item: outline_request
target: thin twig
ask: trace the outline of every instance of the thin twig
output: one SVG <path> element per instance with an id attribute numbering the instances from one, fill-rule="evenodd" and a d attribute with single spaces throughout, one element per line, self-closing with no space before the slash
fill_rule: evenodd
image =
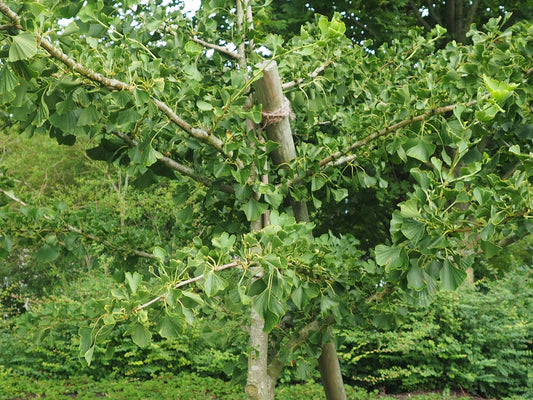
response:
<path id="1" fill-rule="evenodd" d="M 215 50 L 232 58 L 239 60 L 241 59 L 241 55 L 226 48 L 222 46 L 207 42 L 195 36 L 194 36 L 190 38 L 192 41 L 197 43 L 205 47 Z"/>
<path id="2" fill-rule="evenodd" d="M 180 282 L 174 285 L 172 289 L 177 289 L 184 286 L 198 281 L 204 279 L 205 275 L 201 273 L 201 275 Z M 164 299 L 166 296 L 166 294 L 162 294 L 143 304 L 135 308 L 135 313 L 143 309 L 148 307 L 153 304 Z M 241 265 L 241 262 L 237 261 L 233 261 L 233 262 L 216 267 L 214 267 L 212 271 L 216 272 L 231 268 L 233 268 Z"/>
<path id="3" fill-rule="evenodd" d="M 330 58 L 321 66 L 315 69 L 312 73 L 308 74 L 308 77 L 312 79 L 316 78 L 319 74 L 325 70 L 325 68 L 333 62 Z M 282 89 L 285 90 L 292 88 L 292 87 L 300 85 L 305 79 L 304 78 L 300 78 L 286 83 L 282 85 Z"/>

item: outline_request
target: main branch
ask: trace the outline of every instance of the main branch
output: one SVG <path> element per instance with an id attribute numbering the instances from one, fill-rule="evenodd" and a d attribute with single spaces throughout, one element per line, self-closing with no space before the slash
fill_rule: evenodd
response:
<path id="1" fill-rule="evenodd" d="M 236 59 L 240 61 L 242 58 L 241 54 L 239 54 L 228 49 L 222 46 L 207 42 L 201 39 L 196 36 L 192 36 L 191 39 L 192 41 L 197 43 L 205 47 L 209 48 L 226 55 L 232 58 Z"/>

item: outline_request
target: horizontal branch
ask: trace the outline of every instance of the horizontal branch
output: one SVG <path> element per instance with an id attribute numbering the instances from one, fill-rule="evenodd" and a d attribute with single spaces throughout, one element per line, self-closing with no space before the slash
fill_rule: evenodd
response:
<path id="1" fill-rule="evenodd" d="M 206 276 L 202 273 L 201 275 L 182 281 L 174 285 L 172 289 L 176 289 L 201 280 Z M 156 302 L 164 300 L 167 294 L 162 294 L 143 304 L 135 308 L 134 312 L 137 312 L 148 307 Z M 216 267 L 213 268 L 213 271 L 216 272 L 235 267 L 242 265 L 240 261 L 233 261 L 233 262 Z"/>
<path id="2" fill-rule="evenodd" d="M 207 187 L 211 187 L 213 183 L 212 180 L 204 176 L 197 174 L 193 169 L 182 164 L 166 156 L 159 157 L 159 159 L 163 164 L 172 170 L 176 171 L 182 175 L 186 176 L 203 185 Z M 124 133 L 119 131 L 113 131 L 113 134 L 122 140 L 130 147 L 134 147 L 138 145 L 138 142 Z M 220 188 L 223 191 L 227 193 L 233 193 L 233 188 L 229 185 L 221 185 Z"/>
<path id="3" fill-rule="evenodd" d="M 330 58 L 321 66 L 315 69 L 312 73 L 308 74 L 308 77 L 312 79 L 316 78 L 319 74 L 325 70 L 328 65 L 329 65 L 333 62 Z M 285 90 L 292 88 L 292 87 L 300 85 L 305 79 L 304 78 L 300 78 L 286 83 L 282 85 L 282 89 Z"/>
<path id="4" fill-rule="evenodd" d="M 349 153 L 368 144 L 374 140 L 381 137 L 396 131 L 406 126 L 417 122 L 424 121 L 432 116 L 443 114 L 452 111 L 457 106 L 461 104 L 467 107 L 477 104 L 478 100 L 473 100 L 466 103 L 458 103 L 433 109 L 414 117 L 396 123 L 371 134 L 368 136 L 348 146 L 342 151 L 338 151 L 319 161 L 319 167 L 323 169 L 329 166 L 338 166 L 352 161 L 358 156 L 355 154 L 346 155 Z M 304 176 L 297 176 L 292 180 L 287 181 L 286 185 L 291 186 L 297 184 L 307 177 L 311 176 L 315 173 L 310 168 Z M 489 97 L 488 94 L 481 99 L 485 99 Z"/>
<path id="5" fill-rule="evenodd" d="M 76 72 L 92 81 L 100 84 L 114 90 L 134 92 L 135 86 L 112 78 L 107 77 L 88 68 L 71 58 L 61 50 L 53 45 L 52 43 L 37 33 L 33 33 L 41 47 L 47 51 L 51 56 L 69 67 Z M 192 127 L 192 126 L 180 117 L 165 103 L 152 96 L 152 100 L 159 110 L 166 114 L 170 120 L 192 136 L 201 141 L 213 147 L 225 156 L 231 156 L 224 152 L 223 145 L 223 141 L 217 137 L 202 129 Z M 19 29 L 24 29 L 20 24 L 20 17 L 6 5 L 0 1 L 0 12 L 10 19 Z"/>
<path id="6" fill-rule="evenodd" d="M 380 137 L 396 131 L 408 125 L 418 122 L 424 121 L 432 116 L 438 115 L 453 111 L 453 110 L 458 104 L 445 106 L 430 110 L 420 115 L 398 122 L 372 134 L 356 142 L 349 146 L 343 151 L 337 152 L 323 159 L 319 162 L 319 166 L 323 167 L 331 165 L 337 166 L 351 161 L 356 158 L 356 155 L 342 156 L 345 154 L 368 144 L 372 141 Z M 478 103 L 477 99 L 463 104 L 466 107 L 474 105 Z"/>
<path id="7" fill-rule="evenodd" d="M 241 56 L 237 53 L 230 50 L 222 46 L 207 42 L 195 36 L 191 37 L 192 41 L 197 43 L 205 47 L 215 50 L 232 58 L 239 60 L 241 59 Z"/>
<path id="8" fill-rule="evenodd" d="M 80 235 L 95 242 L 101 243 L 107 246 L 128 254 L 133 254 L 139 257 L 153 259 L 157 258 L 152 254 L 144 251 L 133 249 L 121 249 L 117 248 L 108 241 L 100 238 L 91 234 L 82 231 L 82 230 L 67 223 L 65 223 L 65 227 L 72 232 Z M 28 207 L 28 204 L 21 200 L 12 193 L 4 190 L 0 188 L 0 192 L 13 201 L 23 206 Z M 51 223 L 54 220 L 49 216 L 44 213 L 43 218 Z"/>

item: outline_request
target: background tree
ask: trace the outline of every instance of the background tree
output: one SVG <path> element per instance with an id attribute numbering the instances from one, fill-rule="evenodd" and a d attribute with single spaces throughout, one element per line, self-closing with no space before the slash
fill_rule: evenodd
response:
<path id="1" fill-rule="evenodd" d="M 148 269 L 125 264 L 107 302 L 92 301 L 93 323 L 81 329 L 81 353 L 89 363 L 99 343 L 118 326 L 124 327 L 137 345 L 147 346 L 154 329 L 163 337 L 173 338 L 204 309 L 242 310 L 251 305 L 248 398 L 270 399 L 282 368 L 300 353 L 319 361 L 328 399 L 345 398 L 338 368 L 324 368 L 324 363 L 336 362 L 331 327 L 366 320 L 385 326 L 393 321 L 400 300 L 428 305 L 438 287 L 456 289 L 476 259 L 497 254 L 504 240 L 530 233 L 531 188 L 530 147 L 531 23 L 520 23 L 502 33 L 499 20 L 488 21 L 484 32 L 472 31 L 473 46 L 451 44 L 436 54 L 435 45 L 446 32 L 436 28 L 429 36 L 391 43 L 373 54 L 347 40 L 340 16 L 319 18 L 288 41 L 269 33 L 260 2 L 212 0 L 191 21 L 170 4 L 125 2 L 16 3 L 0 3 L 5 22 L 2 32 L 0 87 L 5 120 L 19 132 L 50 135 L 63 144 L 73 144 L 79 136 L 96 142 L 88 156 L 121 164 L 139 187 L 147 187 L 161 176 L 176 178 L 179 192 L 202 191 L 203 200 L 189 211 L 202 213 L 202 226 L 197 226 L 197 236 L 185 244 L 161 243 L 148 252 L 109 243 L 102 228 L 89 236 L 71 224 L 62 228 L 130 256 L 150 259 Z M 313 225 L 300 216 L 295 204 L 309 203 L 311 221 L 320 216 L 322 205 L 338 203 L 362 189 L 387 190 L 397 170 L 412 178 L 400 203 L 385 204 L 391 211 L 390 236 L 372 248 L 376 238 L 366 244 L 368 254 L 364 258 L 358 240 L 349 234 L 311 236 Z M 279 108 L 256 98 L 257 88 L 274 67 L 276 61 L 287 101 L 279 98 Z M 45 258 L 65 248 L 60 216 L 36 213 L 29 220 L 45 219 L 59 231 L 47 244 Z M 291 145 L 267 131 L 289 125 L 289 102 L 295 117 L 292 123 L 296 157 L 278 158 Z M 6 251 L 17 231 L 1 233 Z M 65 28 L 57 23 L 63 17 L 74 17 Z M 18 201 L 10 190 L 2 191 L 7 198 Z"/>
<path id="2" fill-rule="evenodd" d="M 371 40 L 374 45 L 366 44 L 372 47 L 378 47 L 395 39 L 404 39 L 408 37 L 410 30 L 430 32 L 437 24 L 447 29 L 446 39 L 443 43 L 452 40 L 462 43 L 466 43 L 468 39 L 466 35 L 473 23 L 480 26 L 488 22 L 490 18 L 502 17 L 507 13 L 513 13 L 508 22 L 509 26 L 516 21 L 532 18 L 533 3 L 529 1 L 452 0 L 438 1 L 421 1 L 407 0 L 395 1 L 381 0 L 369 1 L 347 0 L 335 0 L 327 2 L 317 1 L 290 0 L 271 3 L 272 10 L 268 14 L 270 18 L 269 23 L 278 33 L 287 32 L 298 34 L 301 24 L 311 21 L 315 13 L 332 17 L 335 12 L 339 12 L 342 16 L 347 28 L 346 35 L 356 43 L 361 43 L 366 40 Z"/>

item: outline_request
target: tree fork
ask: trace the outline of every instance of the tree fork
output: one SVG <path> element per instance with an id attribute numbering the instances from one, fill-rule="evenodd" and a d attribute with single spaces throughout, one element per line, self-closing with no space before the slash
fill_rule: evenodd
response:
<path id="1" fill-rule="evenodd" d="M 272 152 L 272 158 L 275 164 L 280 165 L 286 164 L 297 157 L 289 120 L 290 108 L 288 101 L 284 96 L 276 62 L 267 61 L 257 65 L 258 68 L 263 69 L 263 76 L 255 84 L 256 94 L 263 107 L 263 123 L 269 140 L 279 143 L 280 147 Z M 319 368 L 327 400 L 346 400 L 346 396 L 339 362 L 334 343 L 331 342 L 323 345 L 321 355 L 319 359 Z M 309 222 L 309 216 L 306 201 L 291 201 L 296 221 Z"/>

